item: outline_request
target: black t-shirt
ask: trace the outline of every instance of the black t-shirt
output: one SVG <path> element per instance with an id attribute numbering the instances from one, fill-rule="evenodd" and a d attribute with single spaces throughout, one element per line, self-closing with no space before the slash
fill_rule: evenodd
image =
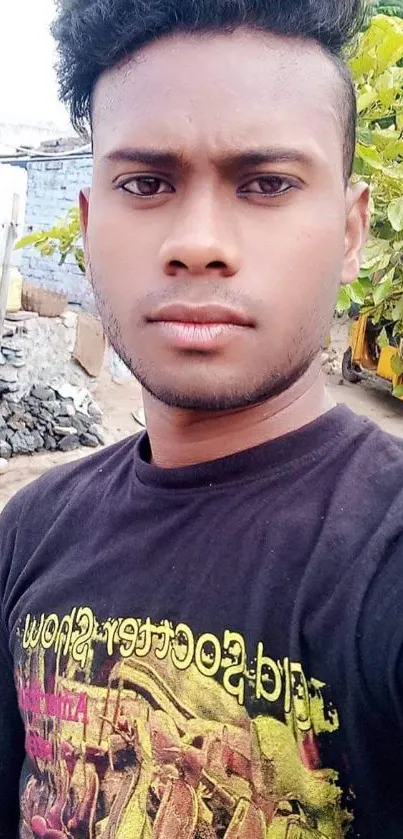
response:
<path id="1" fill-rule="evenodd" d="M 403 591 L 403 447 L 372 424 L 339 407 L 299 431 L 231 457 L 187 468 L 163 470 L 149 464 L 148 436 L 127 440 L 88 458 L 52 471 L 14 497 L 0 520 L 2 625 L 0 642 L 0 836 L 9 839 L 196 839 L 318 839 L 403 837 L 402 595 Z"/>

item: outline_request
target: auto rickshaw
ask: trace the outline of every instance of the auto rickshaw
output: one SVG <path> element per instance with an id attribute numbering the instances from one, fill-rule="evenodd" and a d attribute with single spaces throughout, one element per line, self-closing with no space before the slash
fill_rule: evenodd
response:
<path id="1" fill-rule="evenodd" d="M 403 374 L 394 371 L 400 367 L 391 360 L 397 357 L 402 357 L 403 340 L 399 337 L 393 336 L 393 324 L 374 324 L 367 314 L 360 314 L 353 322 L 350 329 L 349 346 L 344 354 L 342 362 L 342 377 L 349 382 L 354 383 L 364 380 L 375 380 L 383 386 L 387 385 L 395 397 L 403 400 Z M 384 328 L 388 339 L 388 344 L 381 347 L 378 342 L 379 335 Z"/>

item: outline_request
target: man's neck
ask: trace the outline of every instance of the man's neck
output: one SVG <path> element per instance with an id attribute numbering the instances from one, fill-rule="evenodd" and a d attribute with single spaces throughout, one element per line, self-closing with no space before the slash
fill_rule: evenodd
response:
<path id="1" fill-rule="evenodd" d="M 315 362 L 300 380 L 283 394 L 260 404 L 226 413 L 193 412 L 166 406 L 145 392 L 144 402 L 148 433 L 150 438 L 153 463 L 159 467 L 168 468 L 184 467 L 221 458 L 259 445 L 268 441 L 281 437 L 310 423 L 333 407 L 333 403 L 326 391 L 324 381 L 320 372 L 319 363 Z"/>

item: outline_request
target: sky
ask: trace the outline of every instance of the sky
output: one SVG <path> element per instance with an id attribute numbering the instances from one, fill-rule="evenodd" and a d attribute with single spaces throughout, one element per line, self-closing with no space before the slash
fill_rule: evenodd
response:
<path id="1" fill-rule="evenodd" d="M 52 122 L 63 128 L 69 121 L 64 107 L 57 100 L 57 85 L 54 68 L 55 54 L 52 37 L 49 32 L 49 25 L 55 13 L 54 0 L 0 0 L 0 122 L 34 124 Z"/>

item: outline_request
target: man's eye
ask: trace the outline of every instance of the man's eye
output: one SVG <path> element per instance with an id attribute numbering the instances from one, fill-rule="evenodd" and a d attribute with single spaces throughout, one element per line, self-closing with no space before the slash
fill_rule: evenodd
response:
<path id="1" fill-rule="evenodd" d="M 121 184 L 121 188 L 125 191 L 142 198 L 154 197 L 166 193 L 171 193 L 174 191 L 172 186 L 167 182 L 160 178 L 148 176 L 140 176 L 129 179 L 131 180 Z"/>
<path id="2" fill-rule="evenodd" d="M 281 195 L 296 187 L 294 180 L 278 175 L 258 177 L 244 185 L 240 190 L 240 194 L 254 194 L 271 197 Z"/>

